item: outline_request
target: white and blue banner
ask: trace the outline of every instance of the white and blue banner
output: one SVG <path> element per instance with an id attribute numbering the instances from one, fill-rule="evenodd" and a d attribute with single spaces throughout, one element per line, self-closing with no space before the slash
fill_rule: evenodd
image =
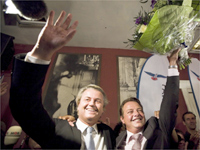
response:
<path id="1" fill-rule="evenodd" d="M 148 119 L 152 116 L 154 116 L 154 111 L 156 111 L 160 110 L 160 106 L 163 96 L 167 78 L 169 62 L 167 58 L 167 56 L 161 55 L 153 55 L 147 59 L 141 71 L 138 83 L 138 90 L 137 97 L 141 102 L 144 108 L 144 112 L 146 117 L 146 119 Z"/>
<path id="2" fill-rule="evenodd" d="M 196 115 L 197 113 L 199 117 L 200 115 L 200 107 L 199 109 L 200 105 L 200 61 L 196 58 L 192 58 L 191 60 L 192 62 L 188 67 L 189 80 L 190 80 L 191 87 L 194 98 L 194 102 L 189 101 L 188 104 L 187 104 L 189 108 L 187 108 L 191 111 L 195 111 L 196 108 Z M 194 105 L 192 109 L 192 106 L 190 106 L 193 102 L 195 104 L 195 108 Z"/>

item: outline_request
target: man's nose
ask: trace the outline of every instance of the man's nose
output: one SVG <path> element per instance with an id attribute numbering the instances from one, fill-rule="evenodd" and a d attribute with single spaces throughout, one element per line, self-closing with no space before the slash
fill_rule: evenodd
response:
<path id="1" fill-rule="evenodd" d="M 135 116 L 139 116 L 139 111 L 135 110 L 134 109 L 133 115 Z"/>
<path id="2" fill-rule="evenodd" d="M 96 100 L 92 99 L 89 101 L 89 105 L 94 105 L 95 101 Z"/>

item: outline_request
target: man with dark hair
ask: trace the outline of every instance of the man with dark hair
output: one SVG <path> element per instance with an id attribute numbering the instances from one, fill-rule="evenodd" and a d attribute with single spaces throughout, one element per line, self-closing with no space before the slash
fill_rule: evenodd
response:
<path id="1" fill-rule="evenodd" d="M 182 116 L 183 124 L 186 126 L 187 130 L 184 136 L 185 136 L 185 140 L 188 141 L 188 147 L 186 148 L 191 149 L 197 149 L 200 143 L 199 144 L 200 136 L 200 131 L 199 133 L 196 129 L 196 115 L 193 113 L 189 111 L 187 112 L 185 112 Z"/>
<path id="2" fill-rule="evenodd" d="M 177 67 L 178 53 L 181 49 L 174 51 L 171 55 L 169 59 L 169 65 L 167 81 L 162 102 L 160 108 L 159 119 L 155 117 L 152 117 L 146 122 L 145 116 L 143 111 L 143 107 L 139 100 L 136 98 L 131 97 L 123 101 L 120 108 L 120 118 L 122 122 L 126 127 L 126 131 L 121 132 L 116 141 L 117 145 L 116 146 L 117 149 L 145 149 L 169 149 L 171 140 L 172 131 L 174 128 L 176 120 L 176 110 L 178 106 L 179 94 L 179 73 Z"/>

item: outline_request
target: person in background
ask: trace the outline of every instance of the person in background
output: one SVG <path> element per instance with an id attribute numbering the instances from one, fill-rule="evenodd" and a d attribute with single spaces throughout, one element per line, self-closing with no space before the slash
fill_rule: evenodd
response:
<path id="1" fill-rule="evenodd" d="M 187 144 L 189 144 L 185 142 L 184 133 L 180 130 L 174 128 L 172 132 L 171 144 L 170 149 L 177 149 L 186 150 L 187 148 Z M 154 111 L 154 116 L 159 119 L 159 111 Z"/>
<path id="2" fill-rule="evenodd" d="M 187 130 L 184 136 L 185 136 L 185 140 L 189 143 L 188 144 L 187 148 L 190 149 L 196 149 L 200 148 L 200 131 L 197 131 L 196 128 L 196 115 L 193 113 L 189 111 L 187 112 L 185 112 L 182 116 L 183 124 L 185 125 Z"/>
<path id="3" fill-rule="evenodd" d="M 136 98 L 132 97 L 127 99 L 123 101 L 120 107 L 120 118 L 122 122 L 126 127 L 126 131 L 121 132 L 119 136 L 117 137 L 116 142 L 116 148 L 119 149 L 138 149 L 136 150 L 143 149 L 170 149 L 170 141 L 173 128 L 174 130 L 176 119 L 176 110 L 178 106 L 179 94 L 179 73 L 177 67 L 178 53 L 180 49 L 174 51 L 171 55 L 169 59 L 169 65 L 167 81 L 162 102 L 160 108 L 159 119 L 152 117 L 146 122 L 145 115 L 143 111 L 143 107 L 140 101 Z"/>
<path id="4" fill-rule="evenodd" d="M 27 135 L 25 135 L 25 136 L 21 144 L 20 150 L 21 149 L 33 149 L 31 150 L 37 149 L 41 149 L 41 146 L 35 141 L 30 137 Z"/>
<path id="5" fill-rule="evenodd" d="M 114 132 L 116 137 L 118 137 L 121 132 L 125 130 L 126 130 L 125 127 L 121 121 L 119 121 L 114 128 Z"/>
<path id="6" fill-rule="evenodd" d="M 54 25 L 54 18 L 55 12 L 51 11 L 46 24 L 39 34 L 37 41 L 31 52 L 27 53 L 26 55 L 22 54 L 16 55 L 14 61 L 11 84 L 10 95 L 10 100 L 9 102 L 12 115 L 22 128 L 24 132 L 40 145 L 42 149 L 110 149 L 114 149 L 115 145 L 115 139 L 113 131 L 110 127 L 103 123 L 97 124 L 108 102 L 106 95 L 102 88 L 96 85 L 92 84 L 86 86 L 81 89 L 76 97 L 78 115 L 78 119 L 73 127 L 65 120 L 54 118 L 52 119 L 42 105 L 42 88 L 51 58 L 55 52 L 67 44 L 73 37 L 75 35 L 78 22 L 76 21 L 70 26 L 72 16 L 70 13 L 65 20 L 66 11 L 62 11 Z"/>
<path id="7" fill-rule="evenodd" d="M 187 150 L 188 142 L 185 141 L 184 134 L 181 130 L 175 129 L 175 131 L 178 137 L 178 144 L 177 148 L 183 150 Z"/>

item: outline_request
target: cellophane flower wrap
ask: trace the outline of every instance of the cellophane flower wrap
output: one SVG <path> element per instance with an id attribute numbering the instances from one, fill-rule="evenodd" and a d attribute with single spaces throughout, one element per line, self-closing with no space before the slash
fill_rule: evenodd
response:
<path id="1" fill-rule="evenodd" d="M 192 1 L 193 0 L 183 0 L 182 4 L 181 6 L 177 5 L 166 5 L 158 9 L 154 12 L 147 15 L 152 16 L 149 23 L 144 24 L 146 28 L 141 35 L 141 33 L 134 34 L 133 36 L 133 40 L 129 39 L 129 43 L 132 42 L 134 50 L 135 49 L 145 51 L 150 53 L 154 53 L 163 55 L 171 53 L 174 50 L 178 48 L 182 45 L 183 47 L 183 51 L 185 51 L 179 54 L 181 54 L 179 64 L 180 69 L 181 69 L 185 68 L 191 61 L 191 60 L 188 55 L 187 51 L 187 47 L 192 41 L 194 37 L 194 28 L 196 27 L 197 23 L 195 23 L 194 19 L 198 16 L 193 14 L 193 7 L 191 7 Z M 136 32 L 140 31 L 140 30 L 142 26 L 141 24 L 136 30 L 138 30 Z M 138 35 L 140 36 L 138 39 Z"/>

